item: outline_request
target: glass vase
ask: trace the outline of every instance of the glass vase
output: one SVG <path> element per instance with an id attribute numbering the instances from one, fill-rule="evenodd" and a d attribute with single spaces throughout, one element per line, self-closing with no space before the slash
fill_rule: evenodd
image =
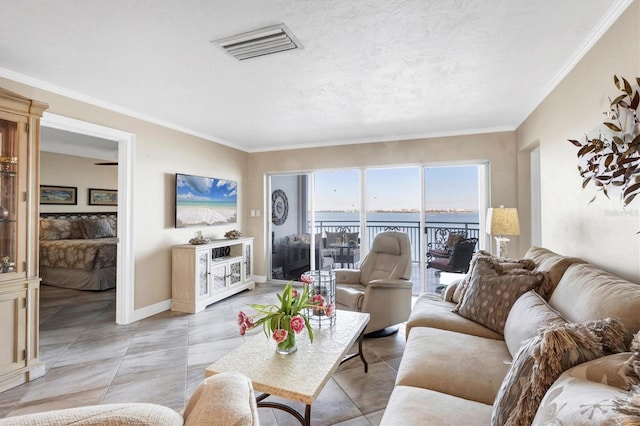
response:
<path id="1" fill-rule="evenodd" d="M 291 330 L 287 330 L 287 338 L 283 341 L 277 344 L 276 352 L 280 354 L 286 355 L 294 353 L 297 349 L 296 342 L 296 337 L 295 333 Z"/>

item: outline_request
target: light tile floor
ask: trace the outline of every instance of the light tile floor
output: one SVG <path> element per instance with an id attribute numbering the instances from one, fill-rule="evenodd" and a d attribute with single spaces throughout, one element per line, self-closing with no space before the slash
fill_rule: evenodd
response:
<path id="1" fill-rule="evenodd" d="M 283 287 L 260 283 L 254 291 L 246 291 L 212 305 L 199 314 L 186 314 L 168 311 L 128 325 L 115 325 L 115 291 L 96 292 L 78 291 L 42 286 L 41 295 L 40 357 L 47 367 L 46 376 L 0 393 L 0 418 L 33 412 L 95 404 L 131 402 L 150 402 L 164 405 L 179 411 L 183 410 L 186 402 L 204 376 L 204 368 L 244 342 L 244 338 L 239 336 L 236 321 L 237 311 L 247 309 L 247 303 L 266 303 L 275 301 L 275 293 Z M 358 357 L 342 365 L 328 383 L 312 407 L 312 425 L 378 425 L 391 392 L 405 343 L 405 327 L 401 324 L 398 334 L 378 339 L 364 339 L 364 353 L 370 365 L 366 375 Z M 296 425 L 295 419 L 284 411 L 259 408 L 260 420 L 263 425 Z M 302 404 L 290 403 L 299 409 L 303 409 Z M 263 332 L 254 328 L 250 334 Z"/>

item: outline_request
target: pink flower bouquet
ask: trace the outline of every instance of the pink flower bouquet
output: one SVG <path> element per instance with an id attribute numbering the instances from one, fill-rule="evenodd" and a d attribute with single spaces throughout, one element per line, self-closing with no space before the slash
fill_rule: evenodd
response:
<path id="1" fill-rule="evenodd" d="M 278 343 L 278 353 L 291 353 L 296 350 L 295 335 L 301 333 L 306 327 L 311 343 L 313 339 L 313 332 L 305 315 L 304 310 L 324 303 L 324 300 L 313 300 L 309 293 L 309 282 L 303 281 L 305 285 L 301 294 L 293 288 L 290 281 L 285 287 L 282 294 L 277 295 L 281 306 L 271 304 L 267 305 L 255 304 L 249 304 L 257 313 L 251 317 L 241 310 L 238 315 L 238 323 L 241 335 L 245 334 L 247 330 L 262 325 L 266 336 L 270 336 Z"/>

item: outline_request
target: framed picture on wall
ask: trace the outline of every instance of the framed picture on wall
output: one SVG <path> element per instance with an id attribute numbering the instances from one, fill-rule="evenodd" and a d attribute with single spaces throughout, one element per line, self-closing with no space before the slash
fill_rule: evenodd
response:
<path id="1" fill-rule="evenodd" d="M 117 190 L 101 189 L 89 188 L 88 205 L 100 205 L 113 206 L 117 205 L 117 201 L 118 199 L 117 194 Z"/>
<path id="2" fill-rule="evenodd" d="M 77 187 L 58 186 L 40 185 L 40 204 L 57 205 L 77 205 Z"/>

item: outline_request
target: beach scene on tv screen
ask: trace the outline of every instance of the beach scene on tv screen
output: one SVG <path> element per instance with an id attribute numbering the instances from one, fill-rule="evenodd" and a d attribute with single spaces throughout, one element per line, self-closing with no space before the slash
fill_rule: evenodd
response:
<path id="1" fill-rule="evenodd" d="M 237 222 L 237 182 L 229 180 L 178 174 L 176 178 L 176 227 L 220 225 L 233 223 Z"/>

